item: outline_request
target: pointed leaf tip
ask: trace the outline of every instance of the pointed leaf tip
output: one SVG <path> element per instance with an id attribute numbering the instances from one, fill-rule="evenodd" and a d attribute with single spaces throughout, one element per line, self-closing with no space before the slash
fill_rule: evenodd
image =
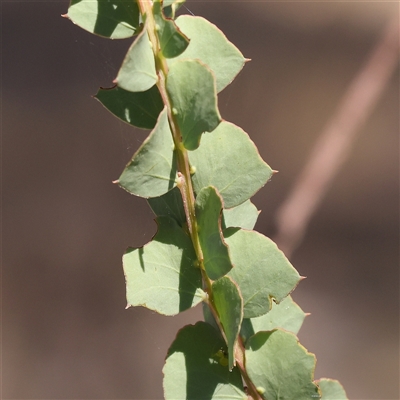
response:
<path id="1" fill-rule="evenodd" d="M 272 172 L 271 168 L 262 160 L 256 147 L 249 137 L 247 133 L 237 126 L 223 120 L 219 125 L 212 133 L 203 135 L 201 147 L 189 153 L 189 160 L 191 164 L 196 166 L 196 172 L 192 178 L 194 188 L 197 193 L 204 187 L 211 185 L 217 188 L 224 201 L 224 208 L 231 208 L 240 205 L 251 197 L 262 187 L 267 183 L 271 176 Z M 232 171 L 237 171 L 233 175 Z"/>
<path id="2" fill-rule="evenodd" d="M 178 60 L 183 59 L 198 59 L 212 70 L 215 76 L 217 93 L 221 91 L 233 81 L 236 76 L 244 66 L 245 60 L 241 53 L 214 24 L 201 17 L 186 15 L 181 15 L 176 20 L 177 25 L 190 40 L 189 46 L 180 56 L 169 60 L 169 64 L 171 65 Z"/>
<path id="3" fill-rule="evenodd" d="M 267 313 L 259 317 L 247 319 L 243 320 L 241 331 L 241 335 L 245 342 L 250 337 L 256 333 L 262 331 L 270 331 L 274 329 L 281 328 L 297 335 L 302 325 L 307 314 L 303 312 L 301 308 L 294 302 L 290 295 L 289 295 L 278 304 L 274 302 L 272 304 L 272 309 Z"/>
<path id="4" fill-rule="evenodd" d="M 244 318 L 251 318 L 260 316 L 268 312 L 272 306 L 272 299 L 279 303 L 296 287 L 299 282 L 299 274 L 293 267 L 288 260 L 272 240 L 255 231 L 250 231 L 234 228 L 229 228 L 224 230 L 224 235 L 226 243 L 228 244 L 232 263 L 234 267 L 228 274 L 238 285 L 242 294 L 244 303 Z"/>

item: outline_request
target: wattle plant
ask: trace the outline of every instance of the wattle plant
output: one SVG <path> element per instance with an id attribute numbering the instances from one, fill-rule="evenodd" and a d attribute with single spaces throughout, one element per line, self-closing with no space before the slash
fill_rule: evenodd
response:
<path id="1" fill-rule="evenodd" d="M 284 255 L 270 239 L 253 230 L 259 212 L 249 199 L 270 180 L 274 172 L 262 159 L 247 133 L 237 126 L 222 119 L 218 109 L 218 95 L 235 77 L 247 61 L 240 52 L 215 25 L 200 17 L 182 14 L 175 19 L 175 12 L 184 0 L 123 0 L 71 0 L 67 17 L 89 32 L 112 39 L 136 38 L 128 51 L 111 89 L 99 89 L 96 97 L 109 111 L 128 124 L 152 131 L 127 165 L 117 182 L 127 192 L 147 199 L 156 217 L 158 230 L 152 241 L 141 248 L 129 248 L 123 257 L 128 306 L 143 306 L 165 315 L 174 315 L 203 303 L 204 321 L 183 327 L 178 333 L 167 354 L 164 369 L 164 392 L 166 400 L 191 399 L 284 399 L 297 400 L 318 398 L 339 400 L 347 397 L 338 381 L 328 379 L 314 380 L 315 356 L 300 345 L 296 336 L 306 315 L 289 296 L 302 278 Z"/>

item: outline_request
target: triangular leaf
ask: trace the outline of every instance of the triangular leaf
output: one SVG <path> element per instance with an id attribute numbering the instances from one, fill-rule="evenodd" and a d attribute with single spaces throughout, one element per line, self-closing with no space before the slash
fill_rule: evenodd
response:
<path id="1" fill-rule="evenodd" d="M 214 187 L 208 187 L 201 190 L 197 197 L 195 206 L 196 210 L 198 235 L 204 259 L 204 266 L 207 274 L 212 280 L 216 280 L 226 274 L 232 267 L 227 246 L 224 242 L 221 230 L 221 223 L 222 201 L 219 195 L 216 191 Z"/>
<path id="2" fill-rule="evenodd" d="M 220 334 L 211 326 L 204 322 L 199 322 L 194 325 L 188 325 L 179 331 L 175 340 L 168 351 L 165 365 L 163 369 L 164 377 L 163 385 L 165 400 L 179 400 L 183 399 L 194 400 L 247 400 L 247 396 L 244 392 L 241 376 L 237 368 L 229 371 L 227 359 L 227 347 Z"/>
<path id="3" fill-rule="evenodd" d="M 186 49 L 189 43 L 188 39 L 178 28 L 173 20 L 165 18 L 162 12 L 161 4 L 159 0 L 155 0 L 153 6 L 153 12 L 156 25 L 157 33 L 159 38 L 162 54 L 167 58 L 177 57 L 179 55 Z"/>
<path id="4" fill-rule="evenodd" d="M 229 368 L 231 371 L 235 364 L 235 347 L 237 343 L 238 336 L 243 317 L 243 300 L 236 284 L 228 277 L 223 277 L 212 283 L 213 297 L 213 302 L 218 313 L 220 321 L 226 337 L 228 347 L 229 363 Z"/>
<path id="5" fill-rule="evenodd" d="M 108 38 L 115 39 L 122 39 L 131 37 L 136 34 L 140 26 L 139 11 L 136 1 L 114 0 L 72 0 L 69 7 L 67 17 L 71 19 L 74 23 L 91 33 Z"/>
<path id="6" fill-rule="evenodd" d="M 246 341 L 251 336 L 260 331 L 269 331 L 277 328 L 281 328 L 297 335 L 301 327 L 306 315 L 302 310 L 292 299 L 290 295 L 278 304 L 273 302 L 272 309 L 267 313 L 259 317 L 248 319 L 244 319 L 242 325 L 240 335 Z"/>
<path id="7" fill-rule="evenodd" d="M 258 217 L 259 212 L 253 203 L 249 199 L 243 203 L 233 208 L 229 209 L 224 209 L 223 212 L 222 228 L 224 229 L 228 227 L 238 227 L 244 229 L 252 230 L 254 227 Z"/>
<path id="8" fill-rule="evenodd" d="M 118 181 L 120 186 L 132 194 L 146 198 L 159 196 L 164 194 L 176 186 L 177 172 L 177 164 L 175 158 L 174 144 L 169 126 L 166 107 L 160 115 L 158 122 L 154 129 L 135 154 L 132 159 L 123 172 Z"/>
<path id="9" fill-rule="evenodd" d="M 99 89 L 98 93 L 95 96 L 102 104 L 108 110 L 124 122 L 137 127 L 147 129 L 152 129 L 156 124 L 158 117 L 164 106 L 160 93 L 156 85 L 144 92 L 130 92 L 116 86 L 109 89 Z"/>
<path id="10" fill-rule="evenodd" d="M 229 247 L 232 263 L 234 267 L 228 274 L 238 285 L 242 294 L 244 303 L 244 318 L 250 318 L 259 316 L 268 312 L 272 306 L 272 298 L 276 299 L 278 303 L 284 299 L 296 286 L 301 279 L 298 273 L 272 240 L 255 231 L 242 230 L 235 228 L 229 228 L 224 231 L 225 240 Z"/>
<path id="11" fill-rule="evenodd" d="M 273 171 L 261 158 L 256 147 L 249 137 L 242 129 L 231 123 L 223 121 L 219 125 L 212 133 L 203 135 L 202 144 L 198 149 L 189 153 L 190 164 L 194 167 L 196 172 L 192 177 L 194 188 L 197 193 L 204 187 L 211 185 L 216 187 L 223 198 L 225 208 L 231 208 L 239 205 L 254 195 L 271 178 Z"/>
<path id="12" fill-rule="evenodd" d="M 173 64 L 170 69 L 167 78 L 166 87 L 172 103 L 172 109 L 181 132 L 184 146 L 189 150 L 194 150 L 199 146 L 201 134 L 206 131 L 211 132 L 217 127 L 221 120 L 217 105 L 217 96 L 215 88 L 215 81 L 211 71 L 207 67 L 196 60 L 183 60 Z"/>
<path id="13" fill-rule="evenodd" d="M 344 389 L 340 383 L 336 380 L 329 379 L 323 378 L 315 382 L 319 387 L 322 394 L 321 400 L 349 400 Z"/>
<path id="14" fill-rule="evenodd" d="M 158 231 L 153 240 L 140 249 L 129 249 L 123 257 L 123 265 L 126 282 L 127 306 L 144 306 L 161 314 L 170 315 L 175 315 L 200 303 L 205 295 L 202 289 L 202 282 L 200 269 L 195 266 L 196 256 L 190 238 L 173 219 L 166 217 L 157 217 Z"/>
<path id="15" fill-rule="evenodd" d="M 320 397 L 318 388 L 313 382 L 314 373 L 316 360 L 314 355 L 307 352 L 305 348 L 300 345 L 296 336 L 291 333 L 280 330 L 275 330 L 268 332 L 260 332 L 249 338 L 246 344 L 246 349 L 245 353 L 246 361 L 246 370 L 251 380 L 264 399 L 289 400 L 308 400 Z"/>
<path id="16" fill-rule="evenodd" d="M 152 210 L 156 216 L 167 216 L 176 220 L 180 226 L 184 226 L 186 219 L 182 198 L 180 190 L 176 186 L 175 188 L 163 195 L 159 197 L 149 198 L 148 202 Z"/>
<path id="17" fill-rule="evenodd" d="M 158 80 L 156 72 L 154 56 L 150 41 L 148 37 L 147 30 L 144 28 L 128 51 L 115 81 L 120 88 L 132 92 L 142 92 L 147 90 L 154 86 Z"/>
<path id="18" fill-rule="evenodd" d="M 179 59 L 198 59 L 208 66 L 215 73 L 217 93 L 221 91 L 230 84 L 243 67 L 246 60 L 241 53 L 225 36 L 216 26 L 205 19 L 201 17 L 185 15 L 181 15 L 176 19 L 176 23 L 181 30 L 190 39 L 190 43 L 186 50 L 176 59 L 170 60 L 170 64 Z"/>

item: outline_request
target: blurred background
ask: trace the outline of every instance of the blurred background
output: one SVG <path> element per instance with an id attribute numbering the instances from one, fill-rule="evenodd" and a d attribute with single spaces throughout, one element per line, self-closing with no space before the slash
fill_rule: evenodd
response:
<path id="1" fill-rule="evenodd" d="M 121 123 L 92 98 L 99 86 L 110 87 L 131 41 L 113 41 L 94 37 L 60 16 L 67 12 L 68 1 L 2 1 L 2 150 L 3 164 L 2 243 L 2 399 L 162 399 L 162 361 L 178 329 L 202 318 L 200 307 L 168 319 L 141 308 L 125 310 L 125 290 L 121 259 L 126 246 L 142 246 L 151 239 L 156 227 L 146 201 L 130 195 L 112 184 L 148 133 Z M 399 162 L 399 75 L 397 69 L 361 132 L 350 156 L 312 219 L 304 241 L 290 259 L 300 274 L 308 277 L 292 294 L 304 311 L 311 313 L 299 334 L 302 344 L 318 358 L 315 376 L 340 379 L 351 399 L 399 399 Z M 255 229 L 271 237 L 276 232 L 275 212 L 288 194 L 313 145 L 352 80 L 379 39 L 387 21 L 399 14 L 398 2 L 314 2 L 188 1 L 189 10 L 214 22 L 251 62 L 220 96 L 219 105 L 223 118 L 239 125 L 252 137 L 265 161 L 280 172 L 252 199 L 262 212 Z"/>

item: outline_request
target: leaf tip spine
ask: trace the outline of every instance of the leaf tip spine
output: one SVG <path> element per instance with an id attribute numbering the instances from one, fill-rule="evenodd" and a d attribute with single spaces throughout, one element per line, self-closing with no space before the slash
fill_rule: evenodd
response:
<path id="1" fill-rule="evenodd" d="M 302 281 L 308 277 L 303 276 L 300 276 L 300 281 Z"/>
<path id="2" fill-rule="evenodd" d="M 251 61 L 253 60 L 249 58 L 245 58 L 244 61 L 246 63 L 250 62 Z"/>
<path id="3" fill-rule="evenodd" d="M 119 179 L 112 181 L 113 184 L 119 184 Z"/>

